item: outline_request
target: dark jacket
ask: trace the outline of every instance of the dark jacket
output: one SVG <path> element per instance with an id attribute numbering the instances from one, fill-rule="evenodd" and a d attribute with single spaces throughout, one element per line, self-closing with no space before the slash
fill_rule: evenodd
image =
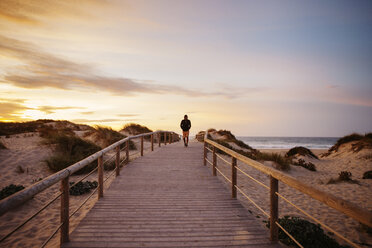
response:
<path id="1" fill-rule="evenodd" d="M 191 121 L 187 119 L 188 120 L 183 119 L 185 120 L 182 120 L 180 126 L 183 131 L 189 131 L 191 127 Z"/>

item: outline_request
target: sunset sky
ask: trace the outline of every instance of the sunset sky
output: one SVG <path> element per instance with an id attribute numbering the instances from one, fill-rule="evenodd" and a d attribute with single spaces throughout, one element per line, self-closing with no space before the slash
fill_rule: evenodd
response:
<path id="1" fill-rule="evenodd" d="M 39 119 L 65 119 L 79 123 L 104 125 L 119 129 L 128 122 L 143 124 L 153 129 L 165 129 L 180 132 L 179 123 L 186 112 L 193 123 L 192 133 L 212 127 L 231 130 L 235 135 L 260 136 L 341 136 L 354 132 L 366 133 L 372 130 L 372 1 L 293 1 L 202 1 L 157 1 L 124 1 L 22 0 L 16 1 L 0 0 L 0 121 L 23 121 Z"/>

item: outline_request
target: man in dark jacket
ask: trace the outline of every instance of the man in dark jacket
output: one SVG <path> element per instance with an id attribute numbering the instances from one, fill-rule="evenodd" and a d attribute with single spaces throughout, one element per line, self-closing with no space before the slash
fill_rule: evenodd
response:
<path id="1" fill-rule="evenodd" d="M 186 147 L 188 146 L 189 136 L 189 131 L 191 127 L 191 121 L 189 120 L 187 115 L 184 115 L 184 119 L 181 122 L 180 126 L 183 131 L 183 136 L 184 146 Z"/>

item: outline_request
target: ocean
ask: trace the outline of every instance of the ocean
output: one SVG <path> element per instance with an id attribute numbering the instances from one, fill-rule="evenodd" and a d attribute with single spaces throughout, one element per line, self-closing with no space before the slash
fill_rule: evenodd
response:
<path id="1" fill-rule="evenodd" d="M 238 137 L 238 139 L 243 141 L 247 144 L 256 149 L 288 149 L 292 148 L 296 146 L 302 146 L 311 149 L 327 149 L 334 145 L 339 138 L 337 137 L 259 137 L 242 136 Z"/>

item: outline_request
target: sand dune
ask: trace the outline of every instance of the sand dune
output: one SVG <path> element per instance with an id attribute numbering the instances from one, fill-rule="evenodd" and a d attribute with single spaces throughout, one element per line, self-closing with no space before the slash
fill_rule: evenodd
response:
<path id="1" fill-rule="evenodd" d="M 338 152 L 334 153 L 329 156 L 318 159 L 303 157 L 302 158 L 315 164 L 317 171 L 313 172 L 301 167 L 292 165 L 290 171 L 284 172 L 300 180 L 305 183 L 325 192 L 328 192 L 358 205 L 361 207 L 372 211 L 372 179 L 362 179 L 364 171 L 372 170 L 372 159 L 365 159 L 372 154 L 372 149 L 364 149 L 356 153 L 352 151 L 353 141 L 341 146 Z M 295 204 L 316 218 L 353 241 L 360 244 L 367 244 L 372 245 L 372 237 L 362 230 L 359 223 L 337 211 L 282 183 L 279 183 L 279 192 Z M 238 174 L 238 186 L 242 188 L 259 206 L 269 213 L 269 194 L 267 190 L 239 172 Z M 269 186 L 269 177 L 255 169 L 238 161 L 238 167 L 256 179 Z M 279 200 L 279 204 L 280 216 L 288 215 L 293 216 L 300 216 L 314 222 L 283 200 Z M 348 171 L 352 173 L 352 179 L 356 180 L 358 183 L 341 182 L 336 184 L 326 184 L 332 178 L 337 178 L 340 171 Z M 263 220 L 267 219 L 258 209 L 243 196 L 239 194 L 239 198 L 254 215 Z M 226 176 L 231 177 L 231 167 L 218 158 L 218 167 Z M 273 152 L 285 155 L 288 150 L 267 149 L 260 152 Z M 328 150 L 312 150 L 318 157 Z M 230 184 L 226 182 L 222 176 L 219 177 L 230 190 Z M 265 165 L 272 166 L 272 162 L 264 162 Z M 229 157 L 222 155 L 226 160 L 230 161 Z M 209 151 L 209 159 L 211 159 L 211 154 Z M 336 238 L 340 243 L 344 242 Z"/>

